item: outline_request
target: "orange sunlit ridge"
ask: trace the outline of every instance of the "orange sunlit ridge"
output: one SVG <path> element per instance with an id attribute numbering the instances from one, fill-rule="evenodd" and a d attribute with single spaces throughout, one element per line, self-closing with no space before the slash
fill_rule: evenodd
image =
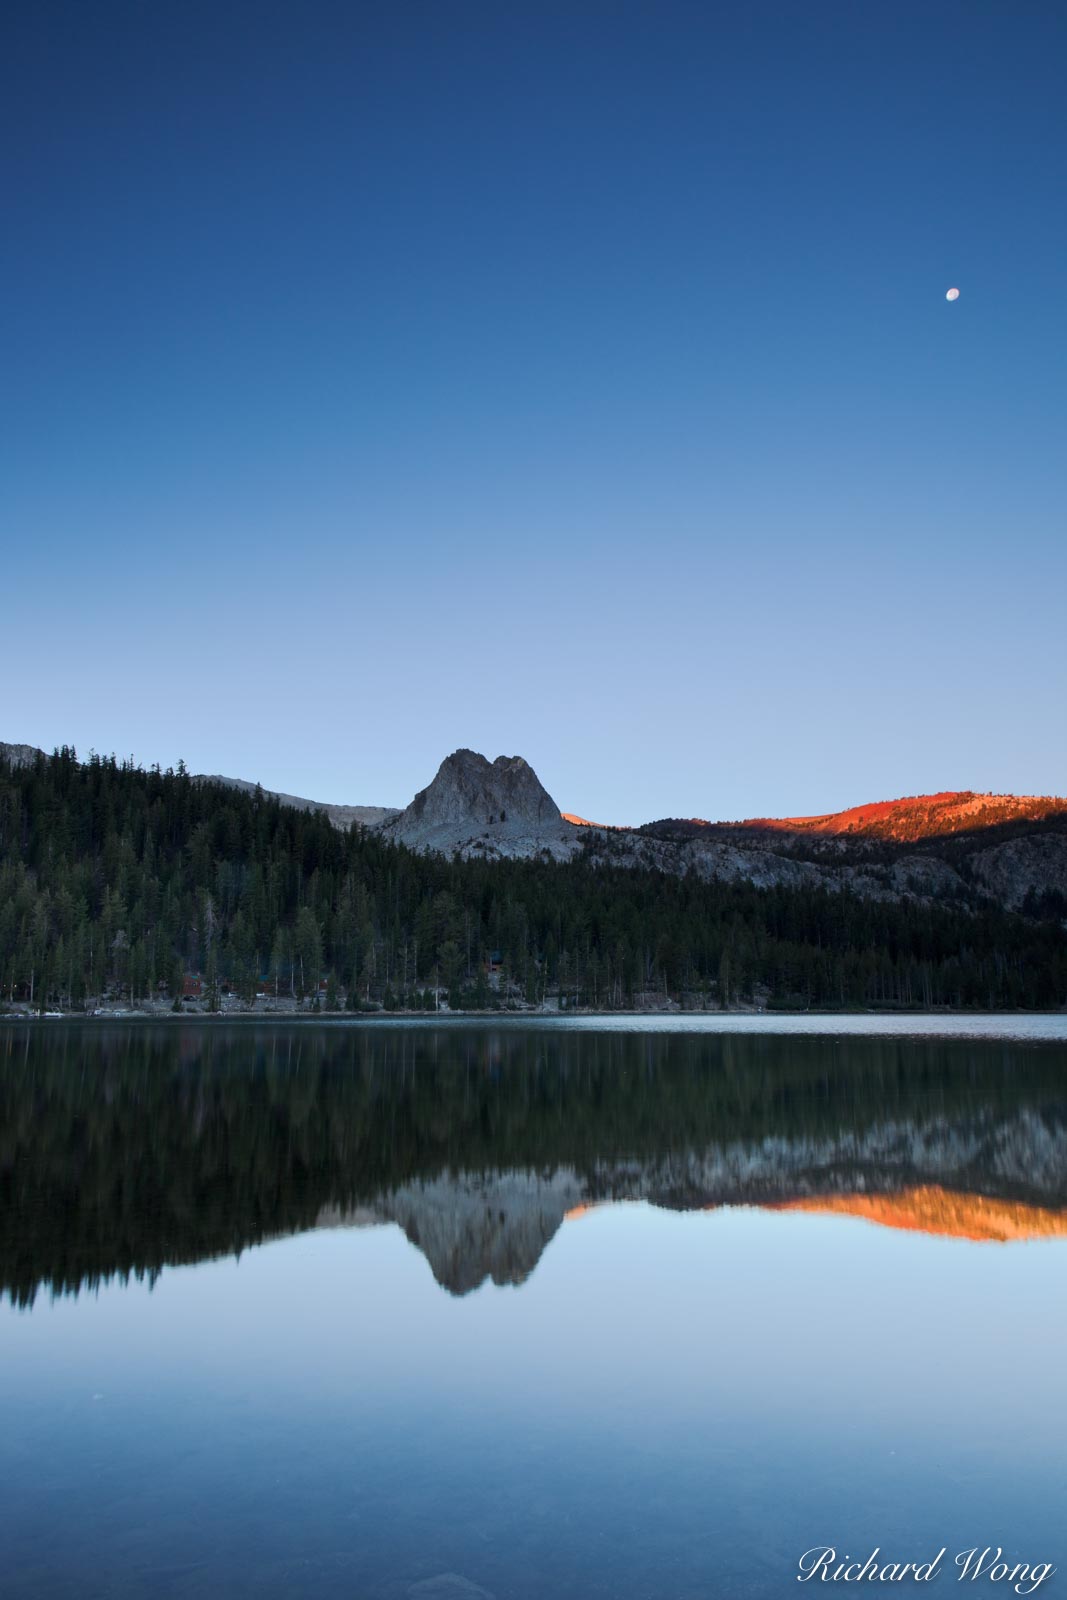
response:
<path id="1" fill-rule="evenodd" d="M 596 823 L 576 814 L 561 812 L 561 819 L 575 826 L 593 828 L 608 831 L 633 831 L 625 825 Z"/>
<path id="2" fill-rule="evenodd" d="M 861 835 L 909 841 L 1023 821 L 1039 821 L 1067 813 L 1067 798 L 1052 796 L 1022 796 L 964 791 L 944 791 L 936 793 L 869 803 L 822 815 L 753 818 L 732 822 L 713 822 L 695 817 L 680 819 L 694 829 L 742 829 L 753 831 L 805 833 L 832 836 Z M 576 814 L 563 812 L 563 819 L 578 826 L 627 831 L 616 825 L 594 823 Z"/>
<path id="3" fill-rule="evenodd" d="M 891 838 L 912 839 L 965 831 L 1020 820 L 1040 820 L 1067 811 L 1067 799 L 1050 796 L 1020 796 L 997 794 L 980 794 L 969 791 L 950 791 L 870 803 L 822 816 L 750 819 L 739 825 L 748 828 L 836 835 L 862 833 Z"/>

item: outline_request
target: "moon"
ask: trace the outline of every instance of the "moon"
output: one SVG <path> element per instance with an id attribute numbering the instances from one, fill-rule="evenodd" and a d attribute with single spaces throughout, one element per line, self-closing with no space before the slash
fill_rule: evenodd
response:
<path id="1" fill-rule="evenodd" d="M 959 297 L 960 292 L 957 287 L 951 287 L 947 292 L 945 297 L 947 301 L 952 302 L 956 301 Z"/>

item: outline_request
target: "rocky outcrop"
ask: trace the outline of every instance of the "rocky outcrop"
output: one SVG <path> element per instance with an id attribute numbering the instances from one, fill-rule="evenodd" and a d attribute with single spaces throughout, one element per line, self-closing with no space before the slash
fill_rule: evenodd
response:
<path id="1" fill-rule="evenodd" d="M 500 756 L 491 762 L 477 752 L 461 748 L 443 761 L 435 777 L 396 818 L 382 825 L 384 835 L 415 850 L 451 854 L 514 857 L 547 853 L 560 860 L 579 849 L 582 829 L 563 820 L 559 808 L 524 758 Z"/>
<path id="2" fill-rule="evenodd" d="M 43 756 L 44 752 L 32 746 L 25 744 L 13 744 L 0 741 L 0 758 L 7 762 L 11 767 L 31 766 L 38 756 Z"/>
<path id="3" fill-rule="evenodd" d="M 1052 831 L 1018 838 L 985 850 L 978 850 L 970 860 L 976 882 L 991 897 L 1011 909 L 1019 909 L 1031 894 L 1039 899 L 1049 893 L 1067 896 L 1067 832 Z"/>

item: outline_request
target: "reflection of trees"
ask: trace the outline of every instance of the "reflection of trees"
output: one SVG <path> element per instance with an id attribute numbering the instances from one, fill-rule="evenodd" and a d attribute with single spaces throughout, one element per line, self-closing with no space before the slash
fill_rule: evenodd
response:
<path id="1" fill-rule="evenodd" d="M 921 1125 L 947 1118 L 964 1131 L 990 1127 L 1029 1108 L 1045 1128 L 1067 1120 L 1064 1048 L 985 1042 L 624 1034 L 507 1028 L 118 1027 L 72 1026 L 0 1029 L 0 1289 L 27 1303 L 41 1284 L 61 1293 L 119 1274 L 156 1275 L 164 1265 L 237 1251 L 270 1235 L 311 1227 L 325 1206 L 348 1209 L 415 1180 L 453 1172 L 574 1169 L 592 1192 L 610 1192 L 613 1163 L 659 1174 L 688 1154 L 743 1141 L 783 1140 L 789 1146 L 856 1133 L 886 1122 Z M 967 1179 L 976 1192 L 1001 1193 L 1014 1186 L 978 1163 Z M 1047 1178 L 1032 1196 L 1047 1205 L 1067 1202 Z M 700 1203 L 706 1195 L 678 1193 L 674 1203 Z"/>

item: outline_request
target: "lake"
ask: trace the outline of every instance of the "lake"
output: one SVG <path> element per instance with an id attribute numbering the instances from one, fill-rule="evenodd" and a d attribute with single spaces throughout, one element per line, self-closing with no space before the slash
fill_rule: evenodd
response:
<path id="1" fill-rule="evenodd" d="M 0 1591 L 6 1596 L 342 1596 L 362 1600 L 665 1600 L 794 1595 L 802 1552 L 832 1545 L 841 1559 L 924 1562 L 947 1550 L 932 1592 L 956 1587 L 956 1553 L 988 1545 L 1013 1561 L 1058 1566 L 1037 1593 L 1064 1592 L 1067 1531 L 1067 1018 L 724 1018 L 260 1024 L 0 1023 Z M 968 1594 L 1016 1592 L 982 1574 Z"/>

